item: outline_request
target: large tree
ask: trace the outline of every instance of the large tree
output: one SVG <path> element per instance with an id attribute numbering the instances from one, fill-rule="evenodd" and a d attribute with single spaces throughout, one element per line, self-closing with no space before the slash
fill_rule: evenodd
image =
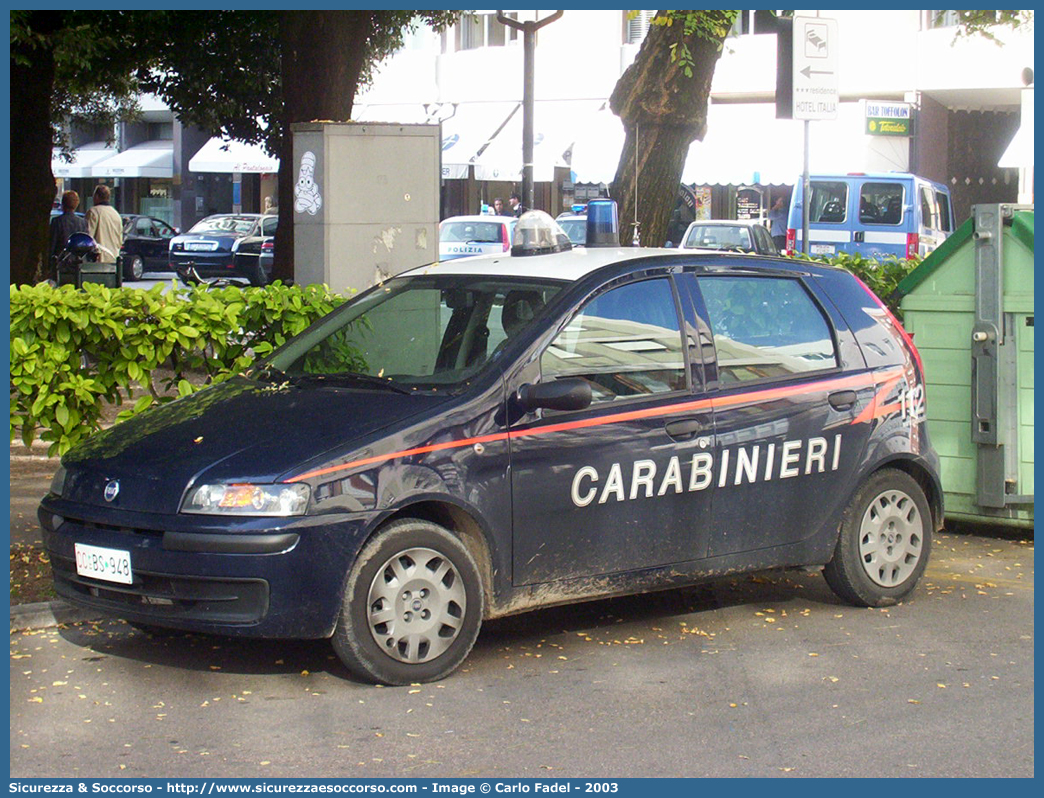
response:
<path id="1" fill-rule="evenodd" d="M 401 11 L 12 12 L 12 116 L 19 121 L 12 133 L 12 282 L 31 282 L 45 245 L 47 212 L 55 189 L 49 166 L 53 136 L 51 122 L 57 98 L 81 75 L 91 82 L 77 87 L 85 91 L 136 76 L 141 86 L 162 96 L 182 120 L 218 134 L 261 143 L 280 158 L 280 232 L 277 238 L 276 277 L 292 276 L 292 142 L 289 127 L 295 122 L 349 120 L 356 91 L 378 61 L 401 46 L 404 32 L 421 20 L 439 29 L 460 15 L 456 11 Z M 64 72 L 55 65 L 74 65 Z"/>
<path id="2" fill-rule="evenodd" d="M 48 213 L 54 197 L 54 181 L 50 167 L 52 146 L 65 144 L 61 130 L 53 124 L 57 118 L 84 107 L 97 118 L 105 110 L 114 111 L 131 90 L 131 66 L 138 60 L 124 30 L 117 22 L 118 12 L 84 11 L 10 11 L 11 61 L 11 281 L 17 283 L 31 282 L 39 274 L 47 239 Z"/>

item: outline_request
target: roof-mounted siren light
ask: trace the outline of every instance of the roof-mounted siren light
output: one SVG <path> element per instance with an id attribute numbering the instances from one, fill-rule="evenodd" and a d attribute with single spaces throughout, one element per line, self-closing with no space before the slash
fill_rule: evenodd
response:
<path id="1" fill-rule="evenodd" d="M 571 249 L 572 245 L 567 235 L 558 223 L 544 211 L 532 210 L 522 214 L 515 227 L 511 250 L 511 256 L 529 256 L 555 253 Z"/>
<path id="2" fill-rule="evenodd" d="M 589 201 L 587 205 L 587 216 L 586 247 L 619 247 L 619 225 L 617 204 L 615 200 L 606 198 L 596 198 Z"/>

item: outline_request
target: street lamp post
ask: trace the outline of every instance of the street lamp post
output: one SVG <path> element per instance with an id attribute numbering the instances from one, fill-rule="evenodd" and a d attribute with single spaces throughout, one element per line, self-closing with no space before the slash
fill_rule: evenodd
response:
<path id="1" fill-rule="evenodd" d="M 534 67 L 536 30 L 560 18 L 565 11 L 559 10 L 544 19 L 522 22 L 505 16 L 503 11 L 497 10 L 497 19 L 501 24 L 523 32 L 524 69 L 523 102 L 523 166 L 522 189 L 523 204 L 528 208 L 532 209 L 535 203 L 533 177 L 533 153 L 534 145 L 533 122 L 534 98 Z"/>

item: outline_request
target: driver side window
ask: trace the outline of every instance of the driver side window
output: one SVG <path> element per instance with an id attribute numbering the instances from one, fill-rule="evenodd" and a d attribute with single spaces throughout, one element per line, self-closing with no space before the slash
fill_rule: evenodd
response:
<path id="1" fill-rule="evenodd" d="M 687 388 L 685 363 L 680 326 L 670 281 L 664 277 L 626 284 L 600 294 L 582 308 L 543 353 L 541 359 L 542 376 L 545 381 L 566 377 L 581 377 L 590 382 L 595 403 L 636 396 L 680 391 Z"/>

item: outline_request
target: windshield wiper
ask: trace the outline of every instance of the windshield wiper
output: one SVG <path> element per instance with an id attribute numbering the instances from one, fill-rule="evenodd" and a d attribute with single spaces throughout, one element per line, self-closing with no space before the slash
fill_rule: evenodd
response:
<path id="1" fill-rule="evenodd" d="M 306 383 L 322 385 L 347 385 L 363 383 L 368 386 L 382 388 L 403 394 L 410 395 L 414 392 L 388 378 L 379 377 L 357 372 L 341 372 L 329 374 L 301 374 L 290 378 L 290 382 L 295 385 Z"/>

